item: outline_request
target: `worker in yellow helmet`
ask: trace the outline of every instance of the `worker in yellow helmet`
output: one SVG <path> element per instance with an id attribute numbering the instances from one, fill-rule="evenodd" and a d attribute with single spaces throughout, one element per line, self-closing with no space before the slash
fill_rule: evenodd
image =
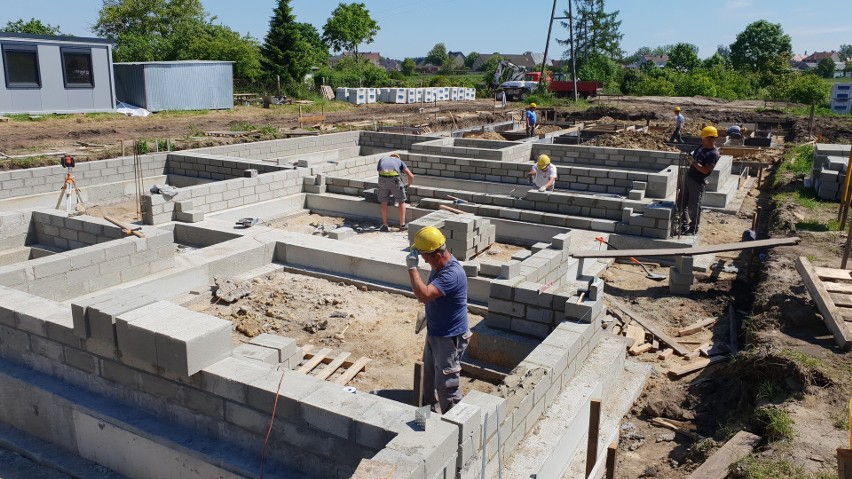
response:
<path id="1" fill-rule="evenodd" d="M 430 226 L 420 229 L 414 237 L 406 262 L 413 291 L 418 300 L 425 304 L 427 336 L 423 356 L 424 371 L 422 399 L 423 406 L 428 405 L 436 412 L 446 413 L 463 398 L 460 386 L 461 359 L 468 345 L 471 334 L 468 323 L 467 308 L 467 277 L 461 265 L 447 248 L 445 237 L 438 228 Z M 421 278 L 418 268 L 421 255 L 431 268 L 431 272 L 425 284 Z"/>
<path id="2" fill-rule="evenodd" d="M 530 103 L 528 110 L 526 110 L 525 115 L 526 133 L 527 137 L 532 137 L 535 133 L 535 129 L 537 122 L 537 118 L 536 111 L 537 105 L 534 103 Z"/>
<path id="3" fill-rule="evenodd" d="M 380 231 L 389 232 L 388 219 L 388 205 L 392 197 L 398 206 L 399 230 L 406 230 L 406 188 L 412 186 L 415 176 L 401 159 L 399 153 L 393 153 L 379 159 L 377 166 L 378 179 L 377 198 L 380 203 L 380 209 L 382 220 Z M 402 174 L 407 175 L 407 183 L 403 184 Z"/>
<path id="4" fill-rule="evenodd" d="M 708 179 L 720 158 L 720 153 L 714 144 L 719 133 L 714 126 L 706 126 L 700 131 L 701 145 L 691 153 L 691 159 L 684 184 L 679 193 L 678 204 L 680 215 L 678 219 L 681 223 L 681 233 L 687 235 L 696 235 L 699 229 L 700 213 L 703 197 Z"/>
<path id="5" fill-rule="evenodd" d="M 674 107 L 675 119 L 675 128 L 668 142 L 684 143 L 681 134 L 683 128 L 685 124 L 685 119 L 681 112 L 681 107 Z"/>
<path id="6" fill-rule="evenodd" d="M 557 179 L 557 171 L 555 165 L 552 164 L 549 156 L 545 154 L 540 154 L 535 164 L 528 173 L 528 179 L 540 192 L 549 191 L 553 191 L 556 179 Z"/>

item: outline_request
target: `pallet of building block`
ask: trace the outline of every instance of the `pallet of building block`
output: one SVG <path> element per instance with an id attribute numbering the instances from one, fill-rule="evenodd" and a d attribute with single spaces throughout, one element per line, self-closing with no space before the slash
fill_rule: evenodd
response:
<path id="1" fill-rule="evenodd" d="M 366 371 L 366 366 L 372 359 L 365 357 L 361 357 L 354 361 L 349 359 L 352 354 L 349 352 L 342 352 L 333 357 L 331 349 L 324 348 L 314 352 L 315 346 L 309 344 L 302 346 L 304 353 L 304 362 L 296 371 L 306 374 L 310 374 L 322 380 L 328 380 L 339 368 L 345 368 L 341 375 L 332 382 L 345 387 L 356 375 L 362 371 Z"/>

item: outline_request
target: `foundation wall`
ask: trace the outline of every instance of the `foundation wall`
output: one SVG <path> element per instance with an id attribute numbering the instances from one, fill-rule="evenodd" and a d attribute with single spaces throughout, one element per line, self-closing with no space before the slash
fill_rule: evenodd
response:
<path id="1" fill-rule="evenodd" d="M 646 150 L 640 150 L 604 147 L 595 147 L 572 145 L 533 144 L 532 156 L 536 157 L 541 154 L 547 154 L 554 163 L 561 164 L 588 165 L 604 168 L 627 169 L 643 169 L 658 172 L 674 165 L 678 165 L 680 153 Z"/>
<path id="2" fill-rule="evenodd" d="M 195 149 L 194 152 L 212 155 L 234 157 L 255 160 L 269 160 L 292 155 L 305 154 L 354 146 L 358 146 L 360 131 L 337 133 L 325 135 L 277 140 Z"/>
<path id="3" fill-rule="evenodd" d="M 35 235 L 32 226 L 31 221 L 33 213 L 30 211 L 13 211 L 9 212 L 0 212 L 0 251 L 22 247 L 35 242 Z"/>
<path id="4" fill-rule="evenodd" d="M 110 239 L 109 227 L 95 223 L 86 223 L 52 215 L 44 226 L 48 228 L 58 228 L 62 236 L 86 235 L 104 240 L 99 243 L 11 265 L 0 267 L 0 285 L 28 292 L 37 296 L 59 301 L 137 279 L 156 271 L 170 267 L 174 262 L 174 249 L 171 232 L 154 229 L 145 230 L 145 238 L 130 237 L 119 239 Z M 103 233 L 99 236 L 92 232 L 103 227 Z M 71 227 L 59 226 L 60 222 L 67 222 Z M 46 240 L 50 239 L 49 233 L 42 233 Z M 78 230 L 73 230 L 72 226 L 83 226 Z M 118 228 L 113 228 L 119 236 Z M 64 237 L 55 240 L 65 241 Z M 35 215 L 44 215 L 36 211 Z"/>
<path id="5" fill-rule="evenodd" d="M 519 163 L 530 160 L 531 143 L 502 142 L 488 140 L 444 138 L 436 140 L 426 141 L 412 145 L 410 149 L 412 154 L 484 159 L 493 161 Z"/>
<path id="6" fill-rule="evenodd" d="M 255 169 L 260 174 L 279 171 L 284 168 L 256 161 L 250 161 L 193 152 L 182 152 L 178 153 L 169 153 L 167 160 L 165 170 L 167 174 L 218 180 L 245 178 L 245 169 Z"/>
<path id="7" fill-rule="evenodd" d="M 57 166 L 53 166 L 0 172 L 0 200 L 8 198 L 53 192 L 58 192 L 64 181 L 66 169 L 58 165 L 59 161 L 57 157 Z M 85 162 L 78 162 L 73 170 L 73 174 L 76 179 L 79 188 L 83 189 L 87 186 L 134 180 L 134 163 L 132 157 L 122 157 L 116 159 Z M 166 154 L 141 155 L 143 177 L 162 175 L 166 164 Z"/>

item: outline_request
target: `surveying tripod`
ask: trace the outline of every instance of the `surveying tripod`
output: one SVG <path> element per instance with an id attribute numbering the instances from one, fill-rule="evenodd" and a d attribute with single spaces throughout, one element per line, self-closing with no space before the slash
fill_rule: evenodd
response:
<path id="1" fill-rule="evenodd" d="M 60 195 L 56 205 L 56 210 L 61 206 L 64 197 L 66 205 L 66 212 L 70 215 L 74 209 L 72 206 L 72 190 L 76 196 L 77 204 L 83 205 L 83 211 L 85 211 L 85 206 L 82 198 L 80 189 L 77 186 L 76 181 L 72 173 L 76 161 L 69 155 L 65 155 L 60 161 L 62 166 L 66 168 L 66 173 L 64 183 L 61 189 Z"/>

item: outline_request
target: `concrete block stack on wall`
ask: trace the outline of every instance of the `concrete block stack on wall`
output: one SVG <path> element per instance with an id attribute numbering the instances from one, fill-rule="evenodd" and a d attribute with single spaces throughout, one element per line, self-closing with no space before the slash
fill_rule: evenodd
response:
<path id="1" fill-rule="evenodd" d="M 463 87 L 442 88 L 436 87 L 410 88 L 351 88 L 337 87 L 335 97 L 336 101 L 347 101 L 353 104 L 362 104 L 379 102 L 404 104 L 421 102 L 428 103 L 447 101 L 474 101 L 476 96 L 476 89 Z M 454 96 L 451 92 L 455 92 Z"/>
<path id="2" fill-rule="evenodd" d="M 811 178 L 812 184 L 820 198 L 828 200 L 839 200 L 842 194 L 842 188 L 845 183 L 850 152 L 850 145 L 825 144 L 816 144 L 814 162 Z"/>
<path id="3" fill-rule="evenodd" d="M 409 242 L 412 243 L 417 232 L 424 227 L 431 226 L 438 228 L 446 238 L 446 245 L 449 251 L 460 261 L 464 261 L 475 256 L 489 248 L 494 243 L 496 236 L 496 227 L 488 219 L 467 215 L 457 215 L 453 213 L 442 211 L 437 211 L 410 222 L 408 228 Z"/>

